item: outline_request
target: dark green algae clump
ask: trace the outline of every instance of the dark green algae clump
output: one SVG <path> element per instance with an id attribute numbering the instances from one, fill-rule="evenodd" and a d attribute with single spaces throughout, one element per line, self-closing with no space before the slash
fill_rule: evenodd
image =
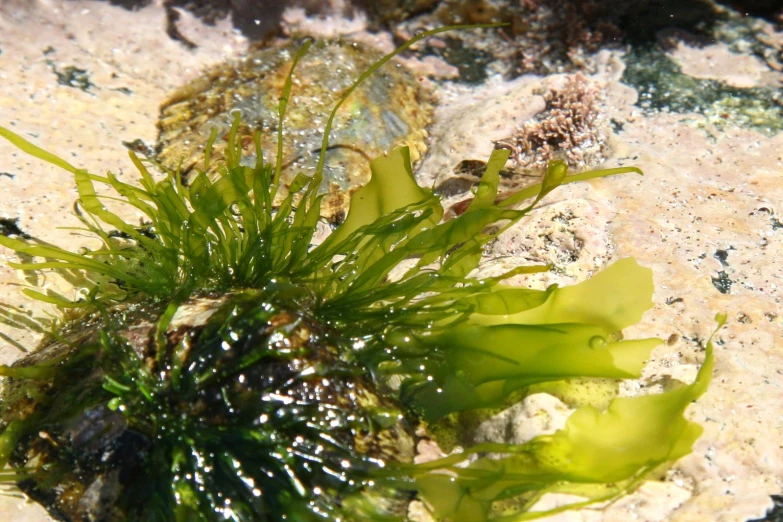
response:
<path id="1" fill-rule="evenodd" d="M 548 267 L 520 267 L 496 278 L 472 279 L 485 246 L 559 185 L 638 169 L 608 169 L 567 176 L 565 164 L 552 162 L 541 182 L 498 201 L 498 180 L 509 151 L 495 150 L 467 209 L 446 222 L 438 196 L 416 183 L 405 147 L 373 161 L 371 180 L 353 194 L 347 219 L 320 243 L 313 241 L 321 215 L 323 158 L 312 177 L 301 175 L 281 188 L 281 148 L 274 163 L 264 161 L 257 132 L 255 163 L 248 165 L 237 139 L 237 114 L 215 179 L 207 175 L 214 132 L 205 147 L 205 166 L 186 187 L 177 172 L 164 169 L 158 181 L 132 152 L 130 157 L 142 175 L 139 186 L 80 170 L 2 127 L 0 134 L 27 153 L 73 172 L 79 195 L 79 219 L 103 246 L 77 254 L 39 241 L 0 236 L 0 243 L 32 261 L 10 265 L 26 271 L 50 270 L 81 281 L 88 290 L 80 302 L 30 288 L 25 293 L 65 309 L 76 308 L 35 352 L 0 371 L 5 378 L 0 409 L 0 462 L 10 465 L 3 474 L 60 519 L 72 521 L 317 521 L 405 520 L 408 501 L 419 498 L 437 521 L 469 522 L 526 520 L 615 498 L 635 487 L 651 470 L 689 453 L 702 428 L 684 418 L 685 407 L 706 391 L 713 365 L 711 342 L 695 382 L 658 395 L 614 399 L 604 411 L 585 404 L 573 414 L 563 430 L 519 444 L 484 443 L 432 462 L 412 464 L 417 433 L 463 411 L 500 407 L 532 385 L 574 378 L 637 378 L 657 339 L 621 340 L 620 330 L 638 321 L 651 304 L 652 272 L 624 258 L 589 280 L 571 287 L 536 290 L 504 285 L 504 278 Z M 129 224 L 104 205 L 95 184 L 114 189 L 117 199 L 145 215 L 143 227 Z M 529 511 L 548 492 L 571 493 L 584 499 L 546 512 Z M 291 88 L 290 74 L 280 95 L 279 114 L 283 123 Z M 352 88 L 337 103 L 324 133 L 325 151 L 332 117 Z M 407 46 L 442 29 L 416 36 Z M 392 55 L 361 76 L 357 84 Z"/>

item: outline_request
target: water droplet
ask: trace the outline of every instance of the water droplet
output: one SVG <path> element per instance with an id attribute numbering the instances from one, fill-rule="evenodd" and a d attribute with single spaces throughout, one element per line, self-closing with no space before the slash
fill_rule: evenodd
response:
<path id="1" fill-rule="evenodd" d="M 588 344 L 591 349 L 597 349 L 604 348 L 607 343 L 605 338 L 601 336 L 596 335 L 589 339 Z"/>

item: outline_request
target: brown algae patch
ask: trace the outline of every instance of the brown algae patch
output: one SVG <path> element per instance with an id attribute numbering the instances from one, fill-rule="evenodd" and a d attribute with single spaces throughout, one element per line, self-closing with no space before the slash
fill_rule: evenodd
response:
<path id="1" fill-rule="evenodd" d="M 606 158 L 607 147 L 605 131 L 599 108 L 601 98 L 600 89 L 583 74 L 564 77 L 564 86 L 550 86 L 544 94 L 545 107 L 543 111 L 515 131 L 512 136 L 496 142 L 497 148 L 508 148 L 512 153 L 512 158 L 522 167 L 544 169 L 549 162 L 563 156 L 569 165 L 579 168 L 601 164 Z"/>

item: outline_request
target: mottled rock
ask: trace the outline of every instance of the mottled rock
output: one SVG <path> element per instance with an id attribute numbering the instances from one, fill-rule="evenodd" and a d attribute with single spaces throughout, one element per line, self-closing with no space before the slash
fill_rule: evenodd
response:
<path id="1" fill-rule="evenodd" d="M 256 128 L 261 129 L 263 153 L 266 161 L 275 161 L 278 121 L 278 101 L 298 45 L 292 44 L 253 51 L 242 61 L 220 65 L 174 93 L 162 108 L 158 160 L 173 169 L 180 165 L 185 176 L 195 168 L 203 168 L 204 147 L 213 128 L 219 131 L 212 157 L 217 158 L 224 154 L 224 145 L 235 110 L 241 112 L 243 121 L 239 131 L 245 152 L 255 151 L 252 135 Z M 427 94 L 404 68 L 390 64 L 366 80 L 351 96 L 338 112 L 330 138 L 325 164 L 323 189 L 329 192 L 324 213 L 337 220 L 347 210 L 350 192 L 370 180 L 369 162 L 398 146 L 409 145 L 414 162 L 425 152 L 426 129 L 432 111 Z M 292 96 L 284 122 L 284 179 L 291 180 L 298 173 L 312 174 L 316 165 L 329 112 L 346 89 L 382 55 L 355 42 L 338 40 L 315 43 L 298 64 L 294 77 Z"/>

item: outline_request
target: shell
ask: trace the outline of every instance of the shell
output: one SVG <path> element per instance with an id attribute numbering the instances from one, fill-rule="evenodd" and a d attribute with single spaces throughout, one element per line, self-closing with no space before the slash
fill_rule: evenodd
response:
<path id="1" fill-rule="evenodd" d="M 203 166 L 204 148 L 213 127 L 219 131 L 212 158 L 224 155 L 226 137 L 233 118 L 232 112 L 238 110 L 242 112 L 241 142 L 246 153 L 254 154 L 253 130 L 262 129 L 262 148 L 266 162 L 275 159 L 278 121 L 278 100 L 298 46 L 292 43 L 285 46 L 252 51 L 241 62 L 218 65 L 178 91 L 163 105 L 159 123 L 158 160 L 170 168 L 181 166 L 183 175 Z M 399 64 L 387 64 L 360 85 L 338 112 L 331 134 L 325 165 L 323 191 L 328 191 L 323 214 L 333 221 L 340 221 L 348 207 L 348 194 L 369 180 L 371 160 L 388 152 L 395 147 L 408 144 L 414 162 L 426 151 L 426 129 L 433 112 L 429 94 L 409 72 Z M 318 159 L 324 130 L 330 110 L 348 87 L 383 55 L 354 42 L 337 40 L 315 43 L 297 66 L 290 100 L 284 122 L 284 182 L 289 183 L 297 173 L 313 174 Z"/>

